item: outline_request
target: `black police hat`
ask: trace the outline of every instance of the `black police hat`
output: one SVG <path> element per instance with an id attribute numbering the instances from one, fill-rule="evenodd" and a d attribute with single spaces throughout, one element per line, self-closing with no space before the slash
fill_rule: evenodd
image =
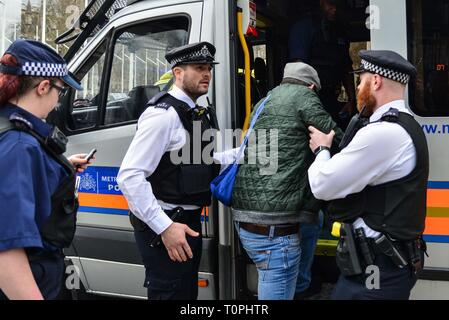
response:
<path id="1" fill-rule="evenodd" d="M 21 76 L 50 77 L 55 77 L 59 78 L 68 85 L 78 90 L 83 90 L 83 89 L 79 82 L 68 70 L 66 61 L 55 51 L 49 46 L 38 41 L 19 39 L 12 43 L 5 53 L 14 56 L 18 62 L 18 66 L 0 65 L 0 73 L 13 74 Z"/>
<path id="2" fill-rule="evenodd" d="M 173 49 L 166 54 L 165 57 L 172 66 L 172 68 L 178 65 L 185 64 L 217 64 L 219 63 L 214 61 L 214 55 L 216 51 L 215 47 L 211 43 L 207 42 L 200 42 L 186 45 Z"/>
<path id="3" fill-rule="evenodd" d="M 368 72 L 381 75 L 386 78 L 405 84 L 409 82 L 410 78 L 415 76 L 417 72 L 415 67 L 412 64 L 399 54 L 393 51 L 387 50 L 360 50 L 359 55 L 362 60 L 359 69 L 355 70 L 354 73 L 361 73 Z"/>

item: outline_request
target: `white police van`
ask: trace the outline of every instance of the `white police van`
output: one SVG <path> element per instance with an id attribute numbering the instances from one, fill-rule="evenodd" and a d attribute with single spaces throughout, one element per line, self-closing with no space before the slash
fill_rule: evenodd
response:
<path id="1" fill-rule="evenodd" d="M 200 41 L 209 41 L 217 47 L 216 60 L 221 63 L 214 68 L 212 84 L 208 96 L 216 107 L 220 128 L 243 128 L 247 108 L 263 96 L 267 89 L 276 86 L 281 80 L 283 67 L 288 59 L 288 30 L 298 17 L 320 1 L 316 0 L 139 0 L 92 0 L 74 28 L 57 39 L 59 43 L 72 41 L 66 57 L 70 62 L 69 67 L 84 86 L 84 92 L 70 92 L 61 103 L 61 107 L 51 117 L 70 138 L 68 153 L 87 152 L 93 148 L 98 148 L 95 163 L 81 176 L 78 227 L 72 247 L 66 251 L 68 261 L 79 268 L 83 291 L 95 294 L 139 298 L 146 298 L 146 291 L 143 286 L 144 271 L 129 222 L 127 203 L 117 186 L 116 175 L 122 160 L 136 130 L 136 122 L 147 100 L 161 90 L 159 79 L 170 69 L 163 56 L 169 48 Z M 446 298 L 449 290 L 449 172 L 446 168 L 449 155 L 449 147 L 446 136 L 449 132 L 449 3 L 443 0 L 342 0 L 346 8 L 345 12 L 351 43 L 352 57 L 356 58 L 358 49 L 365 48 L 394 50 L 406 56 L 417 66 L 419 74 L 416 83 L 409 87 L 409 102 L 428 139 L 431 157 L 426 232 L 430 257 L 426 261 L 425 271 L 413 292 L 412 298 Z M 257 291 L 257 272 L 241 249 L 235 236 L 229 208 L 216 203 L 203 211 L 203 253 L 199 277 L 199 299 L 252 299 Z M 328 238 L 319 241 L 314 274 L 328 282 L 334 278 L 329 263 L 319 263 L 324 259 L 331 263 L 336 239 Z M 267 64 L 249 76 L 255 56 L 263 58 Z M 247 79 L 241 72 L 246 69 Z"/>

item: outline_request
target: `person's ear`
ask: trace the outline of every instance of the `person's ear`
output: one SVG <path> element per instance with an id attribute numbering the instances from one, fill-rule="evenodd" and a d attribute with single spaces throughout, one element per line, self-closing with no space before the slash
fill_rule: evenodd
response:
<path id="1" fill-rule="evenodd" d="M 174 67 L 172 73 L 173 71 L 173 75 L 175 79 L 178 79 L 183 76 L 182 75 L 183 69 L 181 67 L 177 66 L 178 67 Z"/>
<path id="2" fill-rule="evenodd" d="M 373 76 L 372 87 L 373 91 L 375 91 L 379 90 L 382 86 L 382 77 L 380 75 L 376 74 Z"/>
<path id="3" fill-rule="evenodd" d="M 312 83 L 312 84 L 307 87 L 313 91 L 316 91 L 316 85 Z"/>
<path id="4" fill-rule="evenodd" d="M 50 81 L 48 80 L 42 80 L 36 87 L 36 92 L 38 96 L 42 96 L 48 94 L 51 88 Z"/>

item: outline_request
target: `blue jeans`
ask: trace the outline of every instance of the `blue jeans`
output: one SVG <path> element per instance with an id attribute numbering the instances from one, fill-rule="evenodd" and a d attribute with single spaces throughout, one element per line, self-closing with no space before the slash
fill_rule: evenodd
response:
<path id="1" fill-rule="evenodd" d="M 314 257 L 317 241 L 319 237 L 323 224 L 323 212 L 319 211 L 319 224 L 307 224 L 303 223 L 300 228 L 301 238 L 300 244 L 301 250 L 301 259 L 299 265 L 299 270 L 296 285 L 296 293 L 304 292 L 310 286 L 311 280 L 311 269 Z"/>
<path id="2" fill-rule="evenodd" d="M 299 234 L 294 234 L 286 236 L 280 236 L 274 237 L 255 234 L 240 228 L 238 222 L 236 222 L 236 229 L 243 247 L 256 266 L 258 271 L 258 300 L 291 300 L 294 296 L 299 267 L 301 252 Z"/>

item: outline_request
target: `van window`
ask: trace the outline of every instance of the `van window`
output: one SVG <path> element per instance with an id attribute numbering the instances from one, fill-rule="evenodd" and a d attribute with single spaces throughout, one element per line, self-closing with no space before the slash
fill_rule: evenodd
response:
<path id="1" fill-rule="evenodd" d="M 421 116 L 449 116 L 449 2 L 446 0 L 435 0 L 431 1 L 417 0 L 407 0 L 408 29 L 408 49 L 410 61 L 417 67 L 418 73 L 416 80 L 410 83 L 410 106 L 415 113 Z"/>
<path id="2" fill-rule="evenodd" d="M 165 58 L 166 52 L 174 48 L 188 43 L 189 20 L 186 15 L 150 21 L 118 30 L 113 38 L 113 50 L 105 50 L 112 45 L 107 36 L 86 62 L 76 73 L 77 78 L 81 80 L 84 90 L 75 92 L 75 96 L 67 123 L 67 127 L 72 131 L 87 130 L 101 126 L 124 123 L 138 119 L 149 99 L 162 90 L 169 87 L 171 76 L 171 69 Z M 108 91 L 105 95 L 101 90 L 105 85 Z M 98 119 L 100 114 L 104 114 L 104 119 Z M 105 113 L 98 112 L 104 108 Z M 69 104 L 65 100 L 62 104 Z"/>
<path id="3" fill-rule="evenodd" d="M 185 17 L 172 18 L 144 23 L 121 30 L 115 38 L 115 42 L 112 61 L 112 68 L 110 78 L 104 125 L 119 123 L 137 119 L 144 109 L 147 102 L 164 87 L 164 83 L 170 81 L 171 69 L 165 58 L 166 52 L 176 47 L 184 45 L 188 42 L 188 30 L 189 20 Z"/>
<path id="4" fill-rule="evenodd" d="M 72 109 L 71 116 L 68 122 L 68 127 L 72 130 L 77 130 L 90 128 L 95 126 L 97 122 L 98 110 L 101 101 L 100 90 L 102 77 L 105 61 L 106 41 L 104 41 L 89 59 L 87 62 L 77 74 L 81 81 L 84 91 L 76 91 Z"/>

